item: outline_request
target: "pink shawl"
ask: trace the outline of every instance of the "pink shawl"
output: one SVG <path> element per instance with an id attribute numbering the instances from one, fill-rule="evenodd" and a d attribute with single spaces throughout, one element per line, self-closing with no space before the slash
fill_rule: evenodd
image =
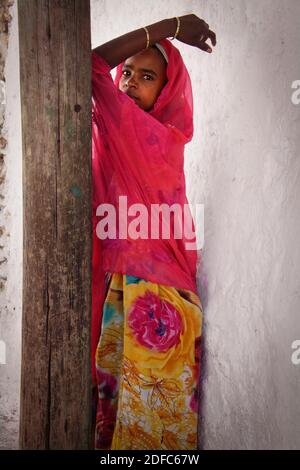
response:
<path id="1" fill-rule="evenodd" d="M 196 272 L 197 250 L 186 250 L 184 236 L 180 239 L 174 238 L 172 230 L 170 239 L 139 239 L 117 239 L 100 240 L 96 233 L 96 227 L 101 218 L 96 213 L 98 205 L 104 203 L 113 204 L 118 214 L 119 196 L 127 196 L 127 205 L 138 203 L 143 204 L 151 214 L 151 204 L 189 204 L 186 195 L 184 168 L 184 146 L 193 137 L 193 101 L 190 77 L 178 49 L 166 38 L 160 41 L 168 56 L 167 75 L 168 80 L 151 111 L 146 112 L 138 107 L 134 100 L 118 89 L 118 84 L 122 71 L 122 63 L 118 65 L 115 80 L 111 77 L 109 64 L 96 53 L 92 51 L 92 152 L 93 186 L 93 250 L 92 293 L 92 354 L 93 382 L 95 378 L 94 359 L 101 326 L 102 308 L 105 293 L 104 276 L 105 271 L 124 273 L 169 286 L 189 289 L 196 293 Z"/>

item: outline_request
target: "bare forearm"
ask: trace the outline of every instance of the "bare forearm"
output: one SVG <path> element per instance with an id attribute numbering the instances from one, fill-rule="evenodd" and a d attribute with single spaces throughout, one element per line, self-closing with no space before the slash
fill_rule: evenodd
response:
<path id="1" fill-rule="evenodd" d="M 105 43 L 92 50 L 97 53 L 113 68 L 127 58 L 145 49 L 147 41 L 147 37 L 144 28 L 140 28 L 138 29 L 123 35 Z M 171 37 L 175 34 L 177 22 L 175 18 L 169 18 L 146 26 L 149 32 L 150 46 L 164 38 Z"/>

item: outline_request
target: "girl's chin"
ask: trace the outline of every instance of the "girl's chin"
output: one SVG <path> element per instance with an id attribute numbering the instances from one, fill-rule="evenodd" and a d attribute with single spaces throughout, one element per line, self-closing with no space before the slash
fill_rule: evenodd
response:
<path id="1" fill-rule="evenodd" d="M 141 107 L 139 108 L 145 110 L 142 104 L 142 103 L 137 100 L 135 100 L 135 103 L 139 106 L 137 107 Z"/>

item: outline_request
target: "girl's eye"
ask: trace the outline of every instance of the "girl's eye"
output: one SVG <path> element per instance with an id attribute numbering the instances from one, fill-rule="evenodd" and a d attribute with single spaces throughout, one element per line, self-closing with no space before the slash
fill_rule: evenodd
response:
<path id="1" fill-rule="evenodd" d="M 122 73 L 123 76 L 128 77 L 130 75 L 130 71 L 126 70 L 123 70 Z M 149 80 L 153 80 L 153 77 L 151 75 L 145 74 L 144 73 L 143 77 L 148 77 L 146 78 L 147 82 Z"/>

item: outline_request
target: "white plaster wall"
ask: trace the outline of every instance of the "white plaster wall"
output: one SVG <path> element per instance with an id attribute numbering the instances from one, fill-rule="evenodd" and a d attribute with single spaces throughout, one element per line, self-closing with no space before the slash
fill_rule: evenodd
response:
<path id="1" fill-rule="evenodd" d="M 199 288 L 205 308 L 205 357 L 203 375 L 203 397 L 201 419 L 201 445 L 206 449 L 300 449 L 300 367 L 291 363 L 291 343 L 300 337 L 300 246 L 299 242 L 300 172 L 300 107 L 291 103 L 292 82 L 300 78 L 299 46 L 300 42 L 300 0 L 167 0 L 163 2 L 139 0 L 91 0 L 92 47 L 132 30 L 165 18 L 193 13 L 203 18 L 217 34 L 218 44 L 211 55 L 176 41 L 175 45 L 181 50 L 192 79 L 195 109 L 195 130 L 193 142 L 186 148 L 186 175 L 190 203 L 204 203 L 205 229 L 203 267 L 199 266 Z"/>
<path id="2" fill-rule="evenodd" d="M 0 242 L 4 247 L 0 255 L 8 260 L 1 265 L 1 274 L 6 280 L 0 292 L 0 339 L 5 345 L 6 354 L 5 363 L 0 360 L 0 449 L 18 449 L 19 413 L 20 378 L 21 348 L 21 319 L 22 297 L 22 246 L 23 242 L 22 233 L 23 228 L 22 211 L 22 151 L 21 126 L 20 83 L 18 79 L 19 75 L 19 58 L 17 8 L 16 1 L 9 11 L 13 18 L 9 26 L 9 38 L 5 69 L 5 122 L 3 132 L 8 144 L 4 151 L 6 172 L 5 181 L 3 187 L 3 197 L 1 201 L 0 224 L 5 229 Z"/>

